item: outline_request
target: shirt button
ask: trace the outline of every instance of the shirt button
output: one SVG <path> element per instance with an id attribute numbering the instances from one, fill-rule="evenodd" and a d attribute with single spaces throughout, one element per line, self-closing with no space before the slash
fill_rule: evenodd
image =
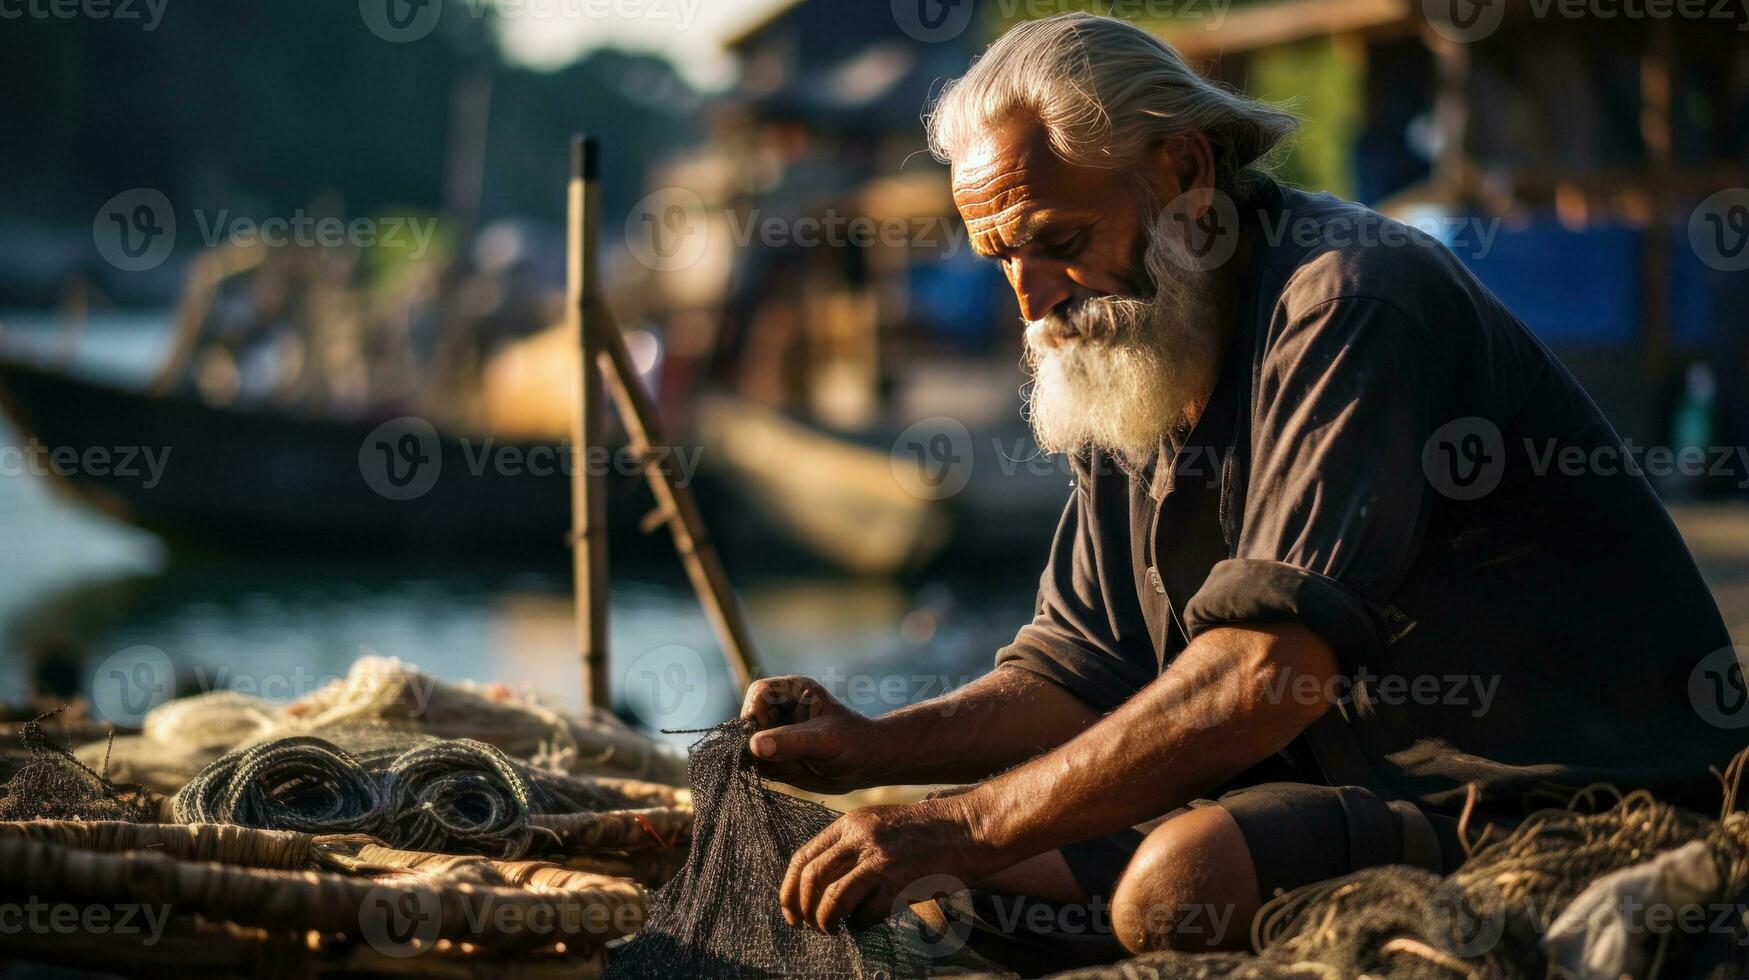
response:
<path id="1" fill-rule="evenodd" d="M 1146 580 L 1149 586 L 1158 594 L 1165 594 L 1165 591 L 1162 578 L 1156 566 L 1148 566 L 1146 573 Z"/>

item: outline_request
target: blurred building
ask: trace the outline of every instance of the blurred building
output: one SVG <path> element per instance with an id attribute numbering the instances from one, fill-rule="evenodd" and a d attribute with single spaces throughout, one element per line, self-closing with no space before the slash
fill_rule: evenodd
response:
<path id="1" fill-rule="evenodd" d="M 1749 434 L 1740 422 L 1749 336 L 1739 311 L 1749 296 L 1749 276 L 1705 236 L 1735 216 L 1749 233 L 1749 192 L 1733 193 L 1749 184 L 1749 19 L 1749 10 L 1688 6 L 1692 15 L 1630 16 L 1634 8 L 1613 4 L 1533 4 L 1525 0 L 1283 0 L 1237 4 L 1215 31 L 1202 18 L 1161 25 L 1161 33 L 1215 76 L 1268 99 L 1308 94 L 1309 135 L 1327 168 L 1312 186 L 1325 186 L 1445 235 L 1454 252 L 1578 373 L 1621 431 L 1643 444 L 1668 444 L 1678 404 L 1697 393 L 1678 389 L 1700 362 L 1720 381 L 1720 429 Z"/>
<path id="2" fill-rule="evenodd" d="M 1435 233 L 1584 379 L 1623 432 L 1645 442 L 1665 443 L 1689 366 L 1702 361 L 1720 382 L 1720 426 L 1726 428 L 1749 364 L 1749 338 L 1733 313 L 1749 295 L 1749 277 L 1691 239 L 1710 220 L 1732 235 L 1735 213 L 1749 236 L 1749 192 L 1721 204 L 1717 194 L 1749 183 L 1749 42 L 1738 24 L 1700 16 L 1641 16 L 1607 5 L 1533 4 L 1525 0 L 1429 0 L 1188 0 L 1173 4 L 978 3 L 967 30 L 928 44 L 885 3 L 847 4 L 799 0 L 731 42 L 741 66 L 740 83 L 717 107 L 717 139 L 654 182 L 701 189 L 704 219 L 722 222 L 724 211 L 793 220 L 808 213 L 955 221 L 943 173 L 923 152 L 920 115 L 932 91 L 1016 18 L 1072 8 L 1177 14 L 1142 21 L 1212 76 L 1264 99 L 1293 102 L 1308 123 L 1282 173 L 1292 183 L 1357 199 Z M 915 239 L 900 247 L 815 249 L 716 235 L 716 255 L 671 278 L 692 301 L 676 312 L 715 353 L 713 372 L 761 399 L 852 429 L 904 406 L 918 377 L 951 356 L 1013 357 L 1013 309 L 994 274 L 966 250 L 933 249 Z"/>

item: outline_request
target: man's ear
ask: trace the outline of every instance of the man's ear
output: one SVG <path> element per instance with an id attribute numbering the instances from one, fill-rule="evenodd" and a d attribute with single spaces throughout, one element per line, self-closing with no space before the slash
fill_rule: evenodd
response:
<path id="1" fill-rule="evenodd" d="M 1190 190 L 1206 190 L 1215 187 L 1215 170 L 1212 145 L 1201 132 L 1189 131 L 1165 138 L 1152 145 L 1145 155 L 1145 164 L 1155 191 L 1162 202 L 1171 202 Z"/>

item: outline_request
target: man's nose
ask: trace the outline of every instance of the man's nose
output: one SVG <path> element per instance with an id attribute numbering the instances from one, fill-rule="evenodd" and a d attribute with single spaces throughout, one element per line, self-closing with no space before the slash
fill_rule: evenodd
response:
<path id="1" fill-rule="evenodd" d="M 1018 300 L 1023 318 L 1029 321 L 1040 319 L 1074 295 L 1076 286 L 1061 263 L 1043 259 L 1027 258 L 1013 260 L 1010 265 L 1009 280 Z"/>

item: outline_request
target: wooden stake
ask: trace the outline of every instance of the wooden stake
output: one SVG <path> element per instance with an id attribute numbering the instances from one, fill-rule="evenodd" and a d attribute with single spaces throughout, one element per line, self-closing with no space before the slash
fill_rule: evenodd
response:
<path id="1" fill-rule="evenodd" d="M 590 448 L 603 444 L 601 377 L 596 370 L 598 350 L 595 339 L 604 333 L 591 323 L 606 307 L 600 300 L 597 248 L 599 221 L 598 148 L 594 140 L 577 135 L 572 140 L 567 222 L 567 311 L 580 353 L 579 402 L 572 421 L 572 529 L 569 542 L 573 550 L 576 612 L 584 694 L 588 705 L 604 709 L 610 706 L 607 639 L 608 593 L 605 474 L 588 466 Z"/>
<path id="2" fill-rule="evenodd" d="M 652 452 L 653 447 L 666 447 L 653 404 L 640 381 L 620 334 L 607 317 L 591 320 L 613 336 L 597 338 L 598 360 L 635 453 L 641 461 L 660 515 L 669 528 L 675 545 L 694 590 L 718 640 L 740 693 L 758 676 L 757 655 L 745 619 L 703 523 L 689 485 L 678 483 L 664 465 L 674 454 Z"/>
<path id="3" fill-rule="evenodd" d="M 690 488 L 664 467 L 673 454 L 654 452 L 656 447 L 668 448 L 654 407 L 601 293 L 596 255 L 599 222 L 598 151 L 593 139 L 574 138 L 569 224 L 569 305 L 582 351 L 580 404 L 573 430 L 573 444 L 578 455 L 573 477 L 573 499 L 576 596 L 586 695 L 592 705 L 608 706 L 606 641 L 607 594 L 605 499 L 601 475 L 587 476 L 587 450 L 602 444 L 601 387 L 604 378 L 635 454 L 640 459 L 662 522 L 667 524 L 689 579 L 718 640 L 740 693 L 759 675 L 756 651 L 746 621 L 706 530 Z"/>

